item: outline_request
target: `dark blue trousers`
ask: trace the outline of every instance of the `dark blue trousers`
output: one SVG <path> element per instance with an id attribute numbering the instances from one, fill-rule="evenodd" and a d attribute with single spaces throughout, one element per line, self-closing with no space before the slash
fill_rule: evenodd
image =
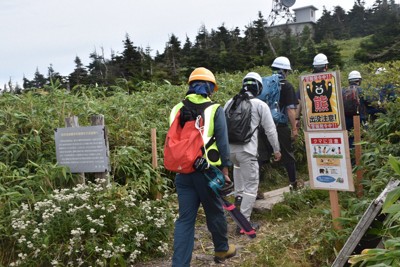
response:
<path id="1" fill-rule="evenodd" d="M 172 267 L 177 267 L 190 266 L 191 258 L 194 245 L 195 223 L 200 203 L 202 204 L 206 217 L 207 227 L 211 234 L 215 252 L 226 251 L 229 249 L 227 234 L 227 221 L 222 207 L 215 194 L 208 185 L 208 180 L 201 172 L 196 172 L 189 174 L 177 174 L 175 180 L 176 188 L 178 196 L 179 210 L 179 217 L 175 223 L 174 240 L 174 252 L 172 262 Z"/>

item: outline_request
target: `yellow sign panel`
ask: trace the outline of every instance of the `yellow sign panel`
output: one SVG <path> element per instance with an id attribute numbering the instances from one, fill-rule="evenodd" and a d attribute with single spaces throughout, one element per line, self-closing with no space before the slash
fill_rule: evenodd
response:
<path id="1" fill-rule="evenodd" d="M 300 92 L 303 102 L 304 115 L 306 128 L 308 131 L 329 130 L 344 130 L 341 115 L 339 102 L 341 101 L 340 79 L 338 79 L 338 73 L 334 72 L 328 72 L 324 73 L 318 73 L 306 75 L 300 77 L 300 86 L 301 90 Z"/>

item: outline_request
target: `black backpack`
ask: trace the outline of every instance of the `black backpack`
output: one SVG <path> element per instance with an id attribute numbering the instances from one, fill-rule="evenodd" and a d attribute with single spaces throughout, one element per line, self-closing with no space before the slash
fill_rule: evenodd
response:
<path id="1" fill-rule="evenodd" d="M 351 117 L 357 115 L 359 115 L 360 111 L 360 102 L 358 90 L 358 87 L 354 85 L 350 85 L 349 87 L 343 89 L 342 93 L 344 109 L 346 118 L 347 117 Z"/>
<path id="2" fill-rule="evenodd" d="M 255 98 L 245 93 L 241 93 L 236 95 L 227 107 L 225 113 L 227 123 L 229 143 L 232 144 L 245 144 L 249 142 L 254 132 L 257 128 L 251 131 L 251 120 L 252 108 L 251 104 L 250 99 Z"/>

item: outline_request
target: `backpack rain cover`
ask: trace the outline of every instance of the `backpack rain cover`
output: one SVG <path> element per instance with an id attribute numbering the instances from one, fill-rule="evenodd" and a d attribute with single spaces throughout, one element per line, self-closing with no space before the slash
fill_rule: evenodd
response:
<path id="1" fill-rule="evenodd" d="M 280 108 L 279 106 L 281 86 L 279 76 L 280 75 L 275 74 L 266 77 L 262 77 L 263 89 L 261 93 L 256 97 L 258 98 L 266 103 L 269 107 L 275 124 L 279 123 L 286 124 L 288 120 L 287 116 L 283 113 L 284 107 Z"/>
<path id="2" fill-rule="evenodd" d="M 358 87 L 354 85 L 350 85 L 349 87 L 343 89 L 342 95 L 345 114 L 346 117 L 351 117 L 359 114 L 360 102 L 359 98 Z"/>

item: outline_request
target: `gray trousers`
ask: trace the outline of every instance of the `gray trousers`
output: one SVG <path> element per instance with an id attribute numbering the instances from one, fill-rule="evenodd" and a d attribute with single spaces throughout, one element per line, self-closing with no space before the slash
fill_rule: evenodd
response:
<path id="1" fill-rule="evenodd" d="M 242 200 L 240 208 L 241 213 L 250 221 L 251 215 L 256 198 L 259 184 L 259 167 L 257 157 L 250 154 L 246 152 L 239 152 L 235 153 L 231 153 L 230 158 L 234 165 L 233 173 L 235 196 L 241 196 Z"/>

